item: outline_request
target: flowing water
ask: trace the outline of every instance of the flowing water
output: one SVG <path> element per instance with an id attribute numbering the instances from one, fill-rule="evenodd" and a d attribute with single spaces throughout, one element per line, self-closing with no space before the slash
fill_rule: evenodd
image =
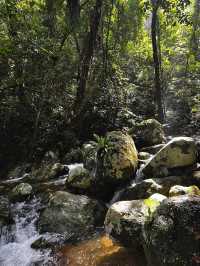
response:
<path id="1" fill-rule="evenodd" d="M 14 212 L 14 220 L 15 224 L 10 228 L 4 227 L 1 233 L 0 240 L 0 266 L 54 266 L 128 266 L 145 266 L 145 262 L 143 260 L 143 255 L 139 254 L 135 254 L 131 251 L 115 243 L 106 235 L 97 236 L 87 241 L 80 242 L 75 245 L 70 244 L 66 245 L 56 254 L 52 257 L 50 250 L 45 250 L 44 252 L 35 250 L 31 248 L 31 244 L 41 236 L 37 231 L 35 224 L 38 218 L 38 211 L 41 206 L 40 200 L 34 199 L 28 203 L 19 203 L 13 204 L 12 209 Z"/>
<path id="2" fill-rule="evenodd" d="M 11 208 L 14 221 L 14 225 L 7 227 L 3 227 L 2 231 L 0 231 L 0 266 L 77 266 L 145 266 L 143 259 L 143 255 L 134 253 L 115 243 L 105 235 L 101 235 L 91 236 L 90 240 L 81 242 L 74 245 L 69 244 L 64 246 L 61 250 L 52 255 L 52 251 L 48 250 L 43 251 L 32 249 L 31 246 L 33 242 L 41 237 L 37 230 L 36 224 L 42 204 L 39 199 L 35 198 L 30 201 L 12 204 Z M 67 177 L 63 176 L 57 180 L 53 181 L 55 186 L 65 185 L 64 184 Z M 76 164 L 68 166 L 70 171 L 78 165 Z M 114 203 L 117 199 L 117 195 L 113 199 Z M 7 181 L 9 182 L 14 182 L 17 180 Z M 47 234 L 42 236 L 44 237 L 48 235 Z"/>
<path id="3" fill-rule="evenodd" d="M 39 199 L 34 198 L 32 201 L 13 204 L 11 208 L 13 215 L 14 220 L 14 224 L 8 227 L 4 227 L 0 232 L 0 266 L 31 266 L 38 265 L 36 266 L 45 265 L 51 265 L 55 263 L 50 262 L 53 260 L 50 255 L 50 249 L 43 252 L 35 250 L 31 248 L 31 244 L 36 240 L 41 237 L 37 230 L 36 225 L 37 220 L 39 215 L 39 209 L 41 208 L 41 204 Z M 61 185 L 65 183 L 66 177 L 62 177 L 54 182 L 54 185 Z M 9 183 L 8 184 L 22 180 L 22 178 L 15 179 L 6 180 L 5 184 Z M 76 164 L 68 166 L 70 171 L 78 165 Z"/>
<path id="4" fill-rule="evenodd" d="M 5 227 L 3 228 L 0 239 L 0 266 L 23 266 L 36 265 L 45 265 L 49 260 L 50 251 L 41 252 L 35 250 L 31 248 L 31 244 L 39 237 L 39 233 L 37 232 L 35 223 L 38 217 L 38 209 L 40 206 L 40 202 L 34 198 L 30 203 L 17 203 L 12 206 L 12 209 L 14 213 L 14 220 L 15 224 L 11 228 Z"/>

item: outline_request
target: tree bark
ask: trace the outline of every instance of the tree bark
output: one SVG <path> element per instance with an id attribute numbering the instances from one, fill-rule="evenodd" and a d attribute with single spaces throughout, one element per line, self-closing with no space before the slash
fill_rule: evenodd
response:
<path id="1" fill-rule="evenodd" d="M 90 30 L 87 35 L 84 41 L 83 48 L 81 54 L 81 60 L 79 68 L 78 79 L 78 85 L 76 98 L 75 105 L 75 113 L 79 112 L 82 108 L 82 106 L 86 99 L 86 90 L 88 78 L 92 60 L 93 58 L 96 44 L 101 17 L 101 13 L 103 0 L 96 0 L 96 3 L 92 12 L 90 20 Z"/>
<path id="2" fill-rule="evenodd" d="M 79 23 L 80 17 L 80 0 L 67 0 L 69 8 L 70 19 L 72 27 L 75 28 L 78 23 Z"/>
<path id="3" fill-rule="evenodd" d="M 196 60 L 199 60 L 200 58 L 199 44 L 200 32 L 200 0 L 196 0 L 195 3 L 193 17 L 193 27 L 191 39 L 191 48 L 192 52 L 194 55 Z"/>
<path id="4" fill-rule="evenodd" d="M 48 29 L 48 33 L 51 38 L 55 36 L 55 32 L 56 18 L 56 1 L 54 0 L 47 0 L 45 1 L 46 3 L 47 17 L 46 22 Z"/>
<path id="5" fill-rule="evenodd" d="M 154 65 L 154 69 L 155 77 L 154 75 L 155 91 L 155 98 L 157 106 L 158 118 L 160 122 L 163 122 L 164 120 L 164 111 L 162 99 L 162 92 L 161 73 L 161 67 L 160 58 L 159 54 L 160 54 L 159 50 L 157 29 L 158 19 L 158 14 L 157 14 L 159 7 L 159 0 L 154 1 L 152 0 L 152 4 L 153 8 L 152 13 L 151 34 L 152 42 L 153 55 Z"/>

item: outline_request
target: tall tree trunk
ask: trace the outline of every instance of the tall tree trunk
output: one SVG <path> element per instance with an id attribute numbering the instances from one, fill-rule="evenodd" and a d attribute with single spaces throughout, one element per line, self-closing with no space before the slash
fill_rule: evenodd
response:
<path id="1" fill-rule="evenodd" d="M 67 0 L 68 6 L 69 7 L 70 21 L 73 28 L 75 28 L 79 22 L 80 18 L 80 0 Z"/>
<path id="2" fill-rule="evenodd" d="M 45 0 L 47 16 L 45 23 L 46 21 L 46 25 L 48 28 L 48 32 L 50 38 L 51 36 L 51 38 L 55 36 L 55 32 L 56 18 L 56 0 Z"/>
<path id="3" fill-rule="evenodd" d="M 198 60 L 200 59 L 199 43 L 200 33 L 200 0 L 196 0 L 195 3 L 193 17 L 193 27 L 191 39 L 191 49 L 197 61 Z"/>
<path id="4" fill-rule="evenodd" d="M 22 57 L 18 55 L 21 54 L 21 50 L 19 44 L 19 40 L 18 31 L 20 27 L 20 24 L 17 17 L 17 9 L 16 4 L 17 6 L 17 1 L 15 0 L 8 0 L 6 3 L 6 9 L 8 17 L 8 23 L 7 25 L 8 29 L 9 37 L 12 43 L 16 50 L 19 54 L 14 54 L 12 58 L 14 62 L 13 75 L 14 73 L 14 79 L 17 85 L 16 88 L 16 93 L 19 99 L 24 106 L 25 106 L 26 102 L 24 90 L 24 83 L 22 82 L 23 78 L 23 57 Z"/>
<path id="5" fill-rule="evenodd" d="M 90 30 L 87 35 L 85 39 L 83 44 L 83 48 L 81 54 L 81 60 L 79 68 L 78 79 L 78 85 L 76 98 L 75 105 L 75 111 L 76 111 L 80 112 L 86 99 L 86 90 L 88 78 L 92 60 L 93 58 L 96 44 L 101 17 L 101 13 L 103 0 L 96 0 L 96 3 L 93 9 L 90 20 Z"/>
<path id="6" fill-rule="evenodd" d="M 155 98 L 157 106 L 158 118 L 160 122 L 163 122 L 164 120 L 164 111 L 162 99 L 162 92 L 161 73 L 161 67 L 160 58 L 159 54 L 160 54 L 159 50 L 158 39 L 157 24 L 158 26 L 158 15 L 159 3 L 160 5 L 159 0 L 152 0 L 152 8 L 153 6 L 152 15 L 151 32 L 152 44 L 153 54 L 154 66 L 155 78 L 154 76 L 155 88 Z"/>

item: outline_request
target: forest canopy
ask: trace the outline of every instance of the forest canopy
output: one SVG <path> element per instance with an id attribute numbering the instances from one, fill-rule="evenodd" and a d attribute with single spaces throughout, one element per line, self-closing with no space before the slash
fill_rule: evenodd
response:
<path id="1" fill-rule="evenodd" d="M 173 111 L 173 117 L 176 128 L 180 130 L 189 124 L 197 126 L 199 120 L 200 104 L 200 0 L 0 0 L 0 112 L 1 164 L 3 165 L 10 160 L 35 160 L 44 155 L 46 151 L 51 150 L 58 151 L 60 157 L 95 134 L 104 135 L 107 131 L 126 126 L 122 122 L 122 112 L 132 113 L 135 121 L 153 117 L 167 124 L 168 114 Z"/>

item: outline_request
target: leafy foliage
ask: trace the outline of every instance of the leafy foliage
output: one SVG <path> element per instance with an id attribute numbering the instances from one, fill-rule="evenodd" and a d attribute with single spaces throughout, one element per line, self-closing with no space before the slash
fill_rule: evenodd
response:
<path id="1" fill-rule="evenodd" d="M 1 160 L 3 165 L 8 160 L 27 158 L 31 160 L 43 155 L 48 150 L 58 151 L 61 157 L 79 144 L 77 137 L 82 142 L 92 137 L 94 133 L 105 136 L 106 131 L 119 128 L 117 118 L 121 110 L 127 109 L 137 116 L 143 118 L 156 117 L 153 60 L 151 40 L 151 24 L 152 2 L 148 0 L 121 0 L 103 1 L 101 19 L 96 37 L 94 51 L 89 61 L 89 68 L 85 94 L 83 101 L 85 105 L 78 122 L 78 131 L 75 125 L 74 120 L 77 110 L 74 106 L 77 96 L 80 68 L 83 56 L 87 56 L 85 48 L 92 29 L 91 21 L 97 0 L 86 0 L 74 1 L 73 9 L 68 0 L 9 0 L 0 2 L 0 122 L 1 130 L 0 134 L 1 142 L 0 147 L 2 156 Z M 163 85 L 166 111 L 172 110 L 187 123 L 195 117 L 199 111 L 200 76 L 199 45 L 200 19 L 198 15 L 198 0 L 161 1 L 159 12 L 160 51 L 162 74 L 161 80 Z M 107 146 L 106 141 L 99 139 L 100 146 Z M 76 14 L 74 18 L 71 13 Z"/>

